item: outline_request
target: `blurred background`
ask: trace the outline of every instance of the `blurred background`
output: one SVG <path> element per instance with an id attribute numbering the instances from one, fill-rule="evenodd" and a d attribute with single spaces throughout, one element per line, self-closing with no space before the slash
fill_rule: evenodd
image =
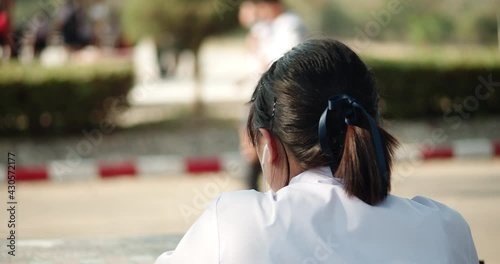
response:
<path id="1" fill-rule="evenodd" d="M 8 255 L 7 240 L 0 240 L 0 263 L 151 263 L 164 251 L 174 249 L 181 237 L 203 211 L 204 205 L 218 193 L 255 187 L 249 178 L 255 176 L 241 133 L 246 114 L 245 103 L 249 101 L 259 75 L 267 67 L 257 57 L 266 46 L 255 44 L 255 21 L 247 23 L 239 9 L 249 2 L 237 0 L 0 0 L 0 238 L 8 238 L 8 153 L 15 154 L 16 174 L 16 257 Z M 480 258 L 489 263 L 500 263 L 500 158 L 500 3 L 495 0 L 447 0 L 443 1 L 369 0 L 288 0 L 282 2 L 285 12 L 292 13 L 302 21 L 305 38 L 332 37 L 342 40 L 362 56 L 375 73 L 381 96 L 381 108 L 387 128 L 401 140 L 393 183 L 393 193 L 410 198 L 420 195 L 435 199 L 460 211 L 470 224 Z M 260 181 L 259 190 L 267 189 Z"/>

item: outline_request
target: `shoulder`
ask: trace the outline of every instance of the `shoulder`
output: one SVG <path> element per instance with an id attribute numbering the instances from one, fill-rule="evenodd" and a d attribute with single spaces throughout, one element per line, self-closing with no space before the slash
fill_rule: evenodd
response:
<path id="1" fill-rule="evenodd" d="M 276 209 L 276 202 L 274 199 L 275 195 L 270 192 L 262 193 L 251 190 L 247 190 L 243 191 L 239 191 L 221 194 L 218 200 L 216 209 L 217 219 L 220 227 L 222 226 L 226 229 L 233 229 L 231 228 L 239 229 L 243 222 L 247 228 L 251 229 L 251 225 L 259 229 L 259 223 L 266 221 L 273 215 Z"/>
<path id="2" fill-rule="evenodd" d="M 226 241 L 235 241 L 243 238 L 258 241 L 263 239 L 258 239 L 266 236 L 263 233 L 263 223 L 269 222 L 275 211 L 273 196 L 270 192 L 266 193 L 262 193 L 251 190 L 246 190 L 220 194 L 216 208 L 217 220 L 221 242 Z"/>
<path id="3" fill-rule="evenodd" d="M 464 217 L 456 210 L 442 203 L 436 201 L 427 197 L 417 196 L 411 199 L 390 195 L 381 206 L 386 207 L 398 215 L 405 218 L 416 226 L 426 226 L 427 229 L 444 235 L 443 239 L 466 237 L 470 235 L 470 231 L 469 226 Z"/>
<path id="4" fill-rule="evenodd" d="M 455 259 L 460 260 L 453 263 L 477 263 L 478 259 L 477 254 L 469 225 L 463 216 L 456 210 L 444 204 L 425 197 L 417 196 L 412 199 L 412 201 L 432 209 L 436 212 L 436 218 L 440 225 L 439 225 L 443 235 L 447 238 L 447 243 L 452 249 Z"/>
<path id="5" fill-rule="evenodd" d="M 415 203 L 425 207 L 433 211 L 434 211 L 438 212 L 442 219 L 446 221 L 452 221 L 461 222 L 466 224 L 465 220 L 461 214 L 456 210 L 442 203 L 441 203 L 429 198 L 420 196 L 417 196 L 410 200 Z"/>
<path id="6" fill-rule="evenodd" d="M 273 196 L 270 192 L 264 193 L 258 192 L 254 190 L 244 190 L 232 192 L 223 193 L 218 196 L 217 203 L 217 208 L 230 209 L 238 211 L 247 211 L 252 208 L 257 207 L 264 203 L 270 202 L 273 200 Z"/>
<path id="7" fill-rule="evenodd" d="M 459 241 L 466 241 L 471 239 L 471 233 L 470 228 L 467 222 L 460 212 L 444 204 L 429 198 L 420 196 L 415 196 L 411 201 L 421 206 L 425 207 L 432 212 L 435 217 L 435 220 L 441 224 L 441 228 L 445 231 L 448 236 L 453 238 Z"/>

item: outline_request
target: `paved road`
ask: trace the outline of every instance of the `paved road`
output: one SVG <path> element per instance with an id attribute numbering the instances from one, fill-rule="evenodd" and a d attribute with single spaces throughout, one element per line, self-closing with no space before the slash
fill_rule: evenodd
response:
<path id="1" fill-rule="evenodd" d="M 205 177 L 181 177 L 131 178 L 85 182 L 45 183 L 24 183 L 18 184 L 16 220 L 17 224 L 17 257 L 7 256 L 6 240 L 0 240 L 0 263 L 151 263 L 162 251 L 174 248 L 179 239 L 200 213 L 205 203 L 219 192 L 235 190 L 243 187 L 242 180 L 222 174 Z M 397 163 L 393 188 L 395 194 L 407 197 L 422 195 L 433 198 L 459 210 L 470 224 L 480 257 L 489 263 L 500 263 L 500 190 L 500 160 L 460 160 L 438 161 L 411 164 Z M 7 237 L 7 220 L 6 209 L 0 209 L 0 238 Z M 0 207 L 6 207 L 7 190 L 4 185 L 0 189 Z"/>

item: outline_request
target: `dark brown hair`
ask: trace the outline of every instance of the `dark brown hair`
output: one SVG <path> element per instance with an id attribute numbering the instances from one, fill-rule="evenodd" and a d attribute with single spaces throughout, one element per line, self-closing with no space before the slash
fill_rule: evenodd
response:
<path id="1" fill-rule="evenodd" d="M 297 46 L 271 65 L 268 71 L 263 74 L 252 97 L 251 106 L 247 127 L 250 137 L 255 145 L 260 134 L 258 128 L 266 128 L 295 156 L 303 170 L 338 164 L 333 170 L 335 176 L 343 180 L 345 191 L 351 196 L 356 196 L 367 204 L 374 205 L 384 200 L 390 188 L 390 175 L 393 152 L 398 144 L 397 140 L 381 127 L 379 113 L 379 98 L 372 72 L 353 51 L 339 41 L 327 39 L 317 39 L 307 41 Z M 370 132 L 364 129 L 349 125 L 340 133 L 332 133 L 330 140 L 333 154 L 327 154 L 321 150 L 318 135 L 318 125 L 320 117 L 327 106 L 329 97 L 344 94 L 355 99 L 377 123 L 388 168 L 387 183 L 383 183 L 378 164 L 376 160 L 376 154 Z"/>

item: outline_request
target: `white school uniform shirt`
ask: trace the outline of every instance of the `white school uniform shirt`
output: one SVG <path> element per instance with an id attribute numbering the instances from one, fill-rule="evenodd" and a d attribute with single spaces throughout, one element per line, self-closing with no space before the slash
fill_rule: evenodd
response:
<path id="1" fill-rule="evenodd" d="M 433 264 L 478 264 L 478 258 L 468 224 L 458 212 L 442 204 L 423 197 L 417 197 L 410 199 L 389 195 L 385 201 L 376 206 L 371 206 L 354 197 L 348 197 L 340 180 L 333 178 L 328 167 L 304 172 L 293 178 L 289 185 L 274 193 L 261 193 L 254 191 L 241 191 L 222 194 L 210 202 L 203 214 L 186 234 L 174 251 L 164 253 L 157 259 L 156 264 L 213 264 L 217 263 L 230 264 L 269 264 L 284 263 L 288 264 L 339 263 L 408 264 L 412 263 Z"/>

